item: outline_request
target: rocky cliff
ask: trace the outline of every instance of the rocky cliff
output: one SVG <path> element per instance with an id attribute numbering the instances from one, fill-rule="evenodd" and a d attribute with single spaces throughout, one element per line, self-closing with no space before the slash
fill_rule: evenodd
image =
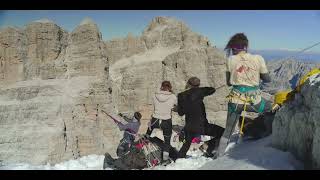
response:
<path id="1" fill-rule="evenodd" d="M 44 19 L 42 20 L 36 21 L 26 25 L 24 32 L 26 41 L 26 55 L 24 63 L 24 80 L 31 80 L 36 78 L 47 79 L 53 79 L 60 75 L 64 73 L 65 69 L 61 66 L 58 65 L 62 63 L 65 54 L 66 48 L 68 41 L 68 33 L 60 27 L 49 20 Z"/>
<path id="2" fill-rule="evenodd" d="M 277 113 L 274 120 L 273 125 L 272 144 L 276 147 L 281 149 L 285 151 L 290 151 L 297 157 L 305 163 L 305 169 L 320 169 L 320 122 L 319 117 L 320 113 L 319 109 L 320 99 L 319 89 L 320 85 L 320 75 L 314 75 L 302 86 L 301 93 L 295 95 L 294 101 L 288 103 L 283 106 Z"/>
<path id="3" fill-rule="evenodd" d="M 117 127 L 99 111 L 103 108 L 113 112 L 113 107 L 111 102 L 109 77 L 108 72 L 108 63 L 102 38 L 97 26 L 91 21 L 85 20 L 70 34 L 49 20 L 41 20 L 30 23 L 23 29 L 7 28 L 1 32 L 1 44 L 5 48 L 1 48 L 2 70 L 2 77 L 0 93 L 0 127 L 2 135 L 0 141 L 0 159 L 6 162 L 29 162 L 34 164 L 53 163 L 94 153 L 101 154 L 106 151 L 115 152 L 115 146 L 111 143 L 117 143 L 120 138 L 120 132 L 113 130 Z"/>
<path id="4" fill-rule="evenodd" d="M 225 98 L 227 90 L 224 84 L 225 59 L 222 52 L 212 47 L 206 38 L 191 31 L 184 23 L 172 18 L 162 17 L 155 17 L 139 37 L 134 37 L 130 34 L 124 38 L 104 42 L 97 25 L 89 19 L 84 19 L 72 32 L 68 32 L 50 20 L 44 19 L 29 23 L 23 29 L 9 27 L 0 31 L 0 125 L 1 136 L 0 140 L 0 161 L 7 163 L 27 162 L 34 164 L 54 163 L 90 154 L 102 154 L 109 151 L 113 156 L 122 134 L 113 122 L 101 112 L 102 109 L 111 113 L 121 112 L 130 114 L 134 111 L 140 111 L 143 115 L 141 132 L 145 132 L 147 123 L 152 112 L 152 95 L 158 90 L 162 80 L 171 80 L 176 94 L 183 90 L 187 79 L 191 76 L 199 76 L 203 86 L 221 87 L 214 95 L 206 99 L 209 119 L 224 126 Z M 174 123 L 178 124 L 184 122 L 174 113 Z"/>
<path id="5" fill-rule="evenodd" d="M 24 31 L 21 30 L 17 28 L 12 27 L 8 27 L 0 31 L 0 81 L 1 85 L 9 83 L 23 80 L 23 66 L 24 60 L 26 56 L 26 40 Z"/>
<path id="6" fill-rule="evenodd" d="M 201 80 L 202 86 L 208 86 L 221 87 L 213 96 L 206 98 L 206 107 L 208 111 L 208 116 L 211 121 L 224 126 L 226 105 L 225 97 L 227 94 L 227 89 L 225 86 L 225 61 L 223 52 L 211 47 L 209 42 L 206 38 L 191 31 L 184 23 L 172 18 L 160 17 L 156 17 L 143 32 L 141 37 L 131 37 L 131 41 L 128 40 L 130 36 L 121 40 L 105 42 L 108 48 L 113 43 L 113 47 L 109 51 L 108 57 L 114 62 L 110 65 L 110 75 L 112 86 L 113 102 L 118 111 L 123 112 L 138 110 L 143 112 L 144 122 L 141 131 L 145 131 L 147 121 L 149 121 L 152 111 L 152 99 L 154 92 L 160 88 L 160 85 L 163 80 L 171 80 L 175 94 L 184 90 L 187 79 L 193 76 L 198 76 Z M 182 123 L 181 118 L 174 114 L 174 119 L 175 123 Z M 119 54 L 119 50 L 124 47 L 128 49 L 125 53 Z"/>

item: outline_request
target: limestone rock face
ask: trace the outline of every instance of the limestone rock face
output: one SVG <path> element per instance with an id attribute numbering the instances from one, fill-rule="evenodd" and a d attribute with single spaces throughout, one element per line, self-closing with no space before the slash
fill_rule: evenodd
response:
<path id="1" fill-rule="evenodd" d="M 225 98 L 228 92 L 225 86 L 225 60 L 222 52 L 212 47 L 206 38 L 191 31 L 184 23 L 172 18 L 162 17 L 155 17 L 139 38 L 129 34 L 126 38 L 103 42 L 102 37 L 97 25 L 91 19 L 87 18 L 80 23 L 72 32 L 68 33 L 50 20 L 44 19 L 30 23 L 23 29 L 9 28 L 0 31 L 0 53 L 1 61 L 0 76 L 0 131 L 2 135 L 0 139 L 0 162 L 7 163 L 16 163 L 25 162 L 33 164 L 55 163 L 91 154 L 103 154 L 107 151 L 114 156 L 122 134 L 112 120 L 101 111 L 103 110 L 110 113 L 120 120 L 115 114 L 119 112 L 131 114 L 135 111 L 140 111 L 143 116 L 140 133 L 145 133 L 153 111 L 153 95 L 160 87 L 162 81 L 167 80 L 171 81 L 176 95 L 183 90 L 187 79 L 193 76 L 198 76 L 201 80 L 201 86 L 212 86 L 218 88 L 216 93 L 205 100 L 209 120 L 224 127 L 226 105 Z M 183 119 L 173 112 L 173 123 L 183 125 Z"/>
<path id="2" fill-rule="evenodd" d="M 222 126 L 225 126 L 225 120 L 220 111 L 226 111 L 226 102 L 225 97 L 228 91 L 225 85 L 225 63 L 226 61 L 222 52 L 210 46 L 208 40 L 204 37 L 193 32 L 183 23 L 172 18 L 162 17 L 156 17 L 145 30 L 141 37 L 145 43 L 146 49 L 136 54 L 126 57 L 118 59 L 114 59 L 114 63 L 110 67 L 110 75 L 112 83 L 113 93 L 113 101 L 118 112 L 137 111 L 143 111 L 143 122 L 149 121 L 151 117 L 153 104 L 153 95 L 160 87 L 162 81 L 167 80 L 171 81 L 175 95 L 184 90 L 187 80 L 192 76 L 198 76 L 201 80 L 202 86 L 207 86 L 220 87 L 214 95 L 206 98 L 206 106 L 209 120 Z M 182 123 L 183 119 L 174 113 L 174 123 Z M 144 122 L 143 127 L 146 127 Z M 142 131 L 146 130 L 142 128 Z"/>
<path id="3" fill-rule="evenodd" d="M 61 79 L 22 81 L 6 88 L 2 88 L 0 92 L 0 118 L 2 135 L 0 141 L 0 159 L 12 163 L 27 162 L 35 164 L 55 163 L 94 153 L 101 154 L 107 151 L 114 152 L 115 148 L 113 144 L 117 143 L 120 137 L 119 131 L 115 131 L 116 128 L 112 121 L 106 119 L 104 115 L 100 112 L 101 108 L 106 109 L 112 109 L 112 107 L 108 107 L 111 98 L 108 97 L 108 92 L 105 92 L 105 87 L 98 85 L 102 83 L 97 81 L 95 77 L 76 77 L 71 79 Z"/>
<path id="4" fill-rule="evenodd" d="M 141 37 L 135 37 L 131 34 L 127 34 L 129 35 L 126 38 L 122 39 L 114 39 L 110 41 L 106 41 L 105 43 L 106 53 L 107 54 L 110 65 L 114 64 L 116 60 L 134 55 L 135 54 L 142 53 L 146 51 L 147 49 L 145 43 Z"/>
<path id="5" fill-rule="evenodd" d="M 107 57 L 106 57 L 104 44 L 102 40 L 102 36 L 98 29 L 97 25 L 91 21 L 86 18 L 70 35 L 66 52 L 65 62 L 67 66 L 67 75 L 70 77 L 81 75 L 86 75 L 90 76 L 95 75 L 101 75 L 105 74 L 105 68 L 107 68 Z"/>
<path id="6" fill-rule="evenodd" d="M 28 80 L 36 78 L 45 79 L 51 79 L 56 78 L 59 74 L 64 72 L 63 67 L 56 66 L 56 64 L 63 60 L 62 59 L 64 55 L 67 44 L 68 33 L 60 27 L 52 22 L 47 20 L 42 20 L 33 22 L 27 25 L 25 29 L 27 55 L 26 60 L 24 66 L 24 79 Z"/>
<path id="7" fill-rule="evenodd" d="M 26 41 L 24 31 L 20 29 L 12 27 L 8 27 L 0 31 L 0 85 L 3 84 L 9 84 L 18 81 L 23 80 L 23 66 L 26 55 L 26 48 L 25 50 Z"/>
<path id="8" fill-rule="evenodd" d="M 217 91 L 212 95 L 205 98 L 205 104 L 208 118 L 212 123 L 216 123 L 222 126 L 225 126 L 225 120 L 215 116 L 216 113 L 220 111 L 226 111 L 226 101 L 225 97 L 227 96 L 228 90 L 225 84 L 225 66 L 223 57 L 222 53 L 213 48 L 201 48 L 199 49 L 183 50 L 166 57 L 166 58 L 163 62 L 164 75 L 164 79 L 170 79 L 172 83 L 175 93 L 181 92 L 185 90 L 185 86 L 188 79 L 193 76 L 197 76 L 201 81 L 201 86 L 209 86 L 217 88 Z"/>
<path id="9" fill-rule="evenodd" d="M 302 88 L 301 93 L 295 95 L 295 99 L 291 102 L 284 105 L 277 113 L 273 123 L 272 145 L 283 150 L 292 152 L 293 154 L 305 163 L 305 168 L 310 169 L 320 169 L 320 122 L 319 117 L 320 113 L 319 109 L 320 99 L 319 89 L 320 85 L 320 79 L 317 74 L 306 81 Z"/>
<path id="10" fill-rule="evenodd" d="M 180 46 L 183 39 L 182 38 L 182 29 L 186 26 L 180 22 L 176 21 L 175 19 L 163 17 L 157 17 L 152 20 L 152 21 L 146 30 L 144 31 L 143 35 L 143 39 L 145 40 L 147 48 L 150 49 L 156 46 L 160 45 L 164 47 L 171 46 Z"/>
<path id="11" fill-rule="evenodd" d="M 69 35 L 57 25 L 47 20 L 40 20 L 27 25 L 24 30 L 8 29 L 1 32 L 1 43 L 10 48 L 1 49 L 2 61 L 7 62 L 6 67 L 1 69 L 5 77 L 1 80 L 0 95 L 0 130 L 2 134 L 0 141 L 0 160 L 6 163 L 12 163 L 27 162 L 33 164 L 55 163 L 91 154 L 103 154 L 107 151 L 114 155 L 121 136 L 121 133 L 113 122 L 101 112 L 102 109 L 113 114 L 114 109 L 112 105 L 111 88 L 108 76 L 109 67 L 101 35 L 96 25 L 91 21 L 86 20 Z M 10 80 L 8 62 L 13 67 L 15 62 L 21 70 L 18 78 Z M 8 80 L 13 82 L 8 84 Z"/>
<path id="12" fill-rule="evenodd" d="M 147 48 L 150 49 L 156 46 L 161 46 L 165 47 L 172 46 L 179 46 L 182 48 L 189 48 L 193 46 L 198 47 L 208 47 L 209 45 L 208 39 L 191 31 L 184 23 L 173 18 L 167 17 L 155 17 L 143 33 L 142 37 L 145 42 Z"/>

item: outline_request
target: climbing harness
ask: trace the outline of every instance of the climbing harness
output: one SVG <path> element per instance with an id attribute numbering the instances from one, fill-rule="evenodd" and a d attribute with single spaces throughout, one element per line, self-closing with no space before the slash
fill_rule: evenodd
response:
<path id="1" fill-rule="evenodd" d="M 236 104 L 236 107 L 228 107 L 231 112 L 235 112 L 239 104 L 250 105 L 252 106 L 252 107 L 256 112 L 261 113 L 262 113 L 265 107 L 265 103 L 266 103 L 261 97 L 261 91 L 257 88 L 259 87 L 240 86 L 233 86 L 232 90 L 230 92 L 226 97 L 230 103 Z M 252 105 L 259 104 L 260 102 L 260 105 L 258 109 L 255 109 L 254 105 L 253 107 Z"/>
<path id="2" fill-rule="evenodd" d="M 231 113 L 237 113 L 236 111 L 239 104 L 243 104 L 244 106 L 242 113 L 244 113 L 242 116 L 242 120 L 239 135 L 237 139 L 241 141 L 242 138 L 244 133 L 243 132 L 244 123 L 245 115 L 247 108 L 249 104 L 256 112 L 261 113 L 263 112 L 265 107 L 265 103 L 266 103 L 262 97 L 261 99 L 261 93 L 258 87 L 244 86 L 234 85 L 231 90 L 228 96 L 225 97 L 229 100 L 229 104 L 230 103 L 236 104 L 233 106 L 229 105 L 227 110 Z M 259 104 L 260 103 L 259 109 L 255 109 L 254 104 Z M 235 116 L 235 118 L 237 118 L 240 116 Z M 236 119 L 233 121 L 237 122 L 237 120 Z M 229 138 L 228 143 L 230 139 L 230 135 Z M 234 123 L 233 126 L 234 128 Z"/>

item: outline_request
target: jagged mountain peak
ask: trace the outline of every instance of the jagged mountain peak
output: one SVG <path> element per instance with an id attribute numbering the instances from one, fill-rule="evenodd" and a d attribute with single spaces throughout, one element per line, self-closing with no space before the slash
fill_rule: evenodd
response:
<path id="1" fill-rule="evenodd" d="M 91 18 L 87 17 L 85 17 L 80 23 L 80 25 L 85 25 L 89 24 L 96 25 L 96 24 Z"/>

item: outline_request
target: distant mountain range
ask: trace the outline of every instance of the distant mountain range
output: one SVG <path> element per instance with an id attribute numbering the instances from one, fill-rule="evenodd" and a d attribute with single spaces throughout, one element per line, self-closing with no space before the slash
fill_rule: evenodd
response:
<path id="1" fill-rule="evenodd" d="M 299 55 L 299 51 L 283 50 L 251 50 L 252 53 L 254 53 L 262 55 L 267 61 L 274 60 L 278 60 L 294 56 L 294 59 L 298 59 L 302 61 L 316 62 L 320 62 L 320 52 L 304 52 L 300 54 Z M 293 58 L 288 58 L 291 59 Z"/>
<path id="2" fill-rule="evenodd" d="M 285 60 L 279 60 L 267 61 L 267 65 L 272 81 L 271 83 L 262 84 L 262 89 L 267 92 L 273 94 L 279 90 L 290 89 L 294 89 L 296 86 L 300 78 L 312 69 L 312 68 L 319 67 L 319 63 L 313 62 L 307 62 L 295 59 L 289 59 Z"/>
<path id="3" fill-rule="evenodd" d="M 278 60 L 289 59 L 293 59 L 288 57 L 290 57 L 294 56 L 294 59 L 299 59 L 300 61 L 309 62 L 320 62 L 320 52 L 306 52 L 299 54 L 298 55 L 299 51 L 292 50 L 288 50 L 274 49 L 275 50 L 269 49 L 271 50 L 250 50 L 248 51 L 254 54 L 259 54 L 263 56 L 266 61 Z M 218 48 L 222 50 L 224 49 L 222 48 Z"/>
<path id="4" fill-rule="evenodd" d="M 319 67 L 320 63 L 320 53 L 314 52 L 309 52 L 299 53 L 299 51 L 285 50 L 252 50 L 251 52 L 254 54 L 259 54 L 263 56 L 266 61 L 270 75 L 272 79 L 272 83 L 263 84 L 262 87 L 263 90 L 272 94 L 279 90 L 288 89 L 294 89 L 297 85 L 299 79 L 313 68 L 315 67 Z"/>

